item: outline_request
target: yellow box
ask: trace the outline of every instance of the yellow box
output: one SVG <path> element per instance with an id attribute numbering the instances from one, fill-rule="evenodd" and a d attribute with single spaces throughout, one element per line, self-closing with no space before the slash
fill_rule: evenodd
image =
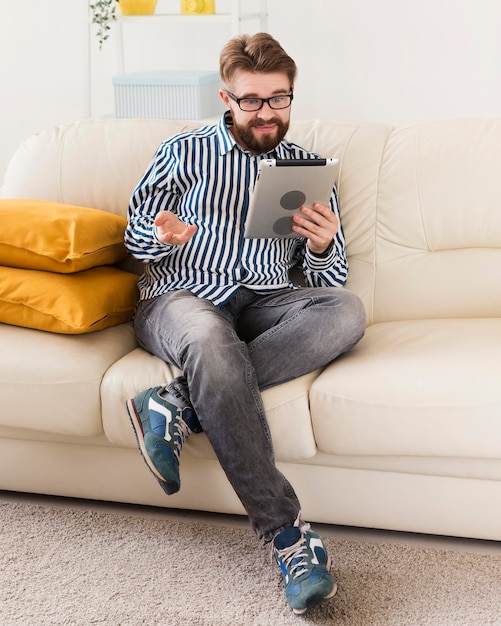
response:
<path id="1" fill-rule="evenodd" d="M 201 14 L 215 14 L 215 0 L 181 0 L 181 13 L 186 15 Z"/>

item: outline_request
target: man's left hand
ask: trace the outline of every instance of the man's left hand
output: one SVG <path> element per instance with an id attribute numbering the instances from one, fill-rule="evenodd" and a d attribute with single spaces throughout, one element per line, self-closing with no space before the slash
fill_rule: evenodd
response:
<path id="1" fill-rule="evenodd" d="M 329 207 L 315 202 L 312 208 L 304 206 L 301 209 L 302 216 L 297 215 L 293 217 L 293 231 L 306 238 L 308 247 L 313 254 L 323 254 L 328 248 L 339 229 L 339 223 L 336 217 Z"/>

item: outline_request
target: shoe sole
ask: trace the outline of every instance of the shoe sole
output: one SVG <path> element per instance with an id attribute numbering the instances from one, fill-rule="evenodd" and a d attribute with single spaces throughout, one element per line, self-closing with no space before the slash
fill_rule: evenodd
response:
<path id="1" fill-rule="evenodd" d="M 167 485 L 168 483 L 156 468 L 148 454 L 145 444 L 141 420 L 134 403 L 133 399 L 129 399 L 126 403 L 128 413 L 135 435 L 137 444 L 143 459 L 151 472 L 160 483 L 162 488 L 170 495 L 176 491 L 169 492 Z"/>

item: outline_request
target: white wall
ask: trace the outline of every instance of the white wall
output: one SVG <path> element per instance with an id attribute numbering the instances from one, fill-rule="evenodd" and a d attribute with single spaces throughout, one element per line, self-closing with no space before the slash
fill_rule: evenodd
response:
<path id="1" fill-rule="evenodd" d="M 45 127 L 66 122 L 83 115 L 84 74 L 86 47 L 86 36 L 83 0 L 0 0 L 0 183 L 8 159 L 20 142 L 33 133 Z"/>
<path id="2" fill-rule="evenodd" d="M 293 111 L 295 119 L 320 118 L 379 121 L 396 125 L 453 117 L 495 117 L 501 115 L 501 2 L 497 0 L 274 0 L 268 0 L 269 12 L 268 29 L 296 60 L 300 71 Z M 111 77 L 117 73 L 115 37 L 111 37 L 100 52 L 93 33 L 88 47 L 87 0 L 0 0 L 0 182 L 9 158 L 21 141 L 38 130 L 88 116 L 112 115 L 114 107 Z M 127 44 L 126 70 L 163 69 L 217 69 L 219 50 L 230 35 L 228 26 L 189 26 L 185 28 L 157 25 L 150 29 L 134 26 L 124 33 Z M 159 0 L 158 10 L 177 10 L 177 0 Z M 230 0 L 216 0 L 217 11 L 223 11 Z M 87 80 L 89 59 L 91 91 L 89 96 Z"/>

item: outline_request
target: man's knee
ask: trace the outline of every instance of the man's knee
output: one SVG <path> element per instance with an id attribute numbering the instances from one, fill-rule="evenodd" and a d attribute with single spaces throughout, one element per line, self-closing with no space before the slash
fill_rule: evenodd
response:
<path id="1" fill-rule="evenodd" d="M 357 344 L 364 335 L 366 326 L 366 311 L 363 303 L 357 294 L 344 288 L 333 288 L 322 289 L 321 300 L 323 305 L 332 308 L 332 314 L 331 318 L 332 324 L 332 331 L 339 340 L 342 336 L 347 350 Z"/>
<path id="2" fill-rule="evenodd" d="M 351 329 L 351 338 L 349 342 L 351 348 L 358 343 L 365 333 L 366 325 L 366 311 L 363 303 L 357 294 L 356 294 L 343 288 L 343 316 L 345 320 L 345 329 Z"/>

